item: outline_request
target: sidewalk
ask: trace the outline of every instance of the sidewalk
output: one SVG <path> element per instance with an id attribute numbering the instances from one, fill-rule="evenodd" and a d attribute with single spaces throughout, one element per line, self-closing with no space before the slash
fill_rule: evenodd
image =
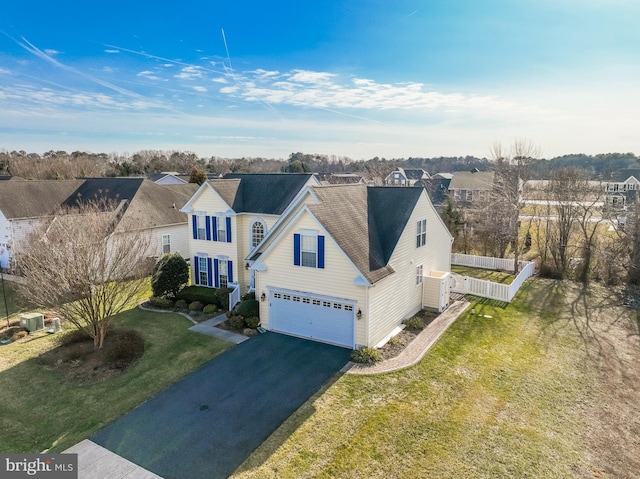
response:
<path id="1" fill-rule="evenodd" d="M 441 314 L 418 335 L 398 356 L 372 365 L 367 365 L 350 362 L 342 370 L 349 374 L 354 374 L 367 375 L 385 373 L 407 368 L 419 362 L 426 353 L 437 341 L 446 330 L 460 315 L 468 306 L 469 302 L 460 300 L 455 302 L 445 311 Z"/>
<path id="2" fill-rule="evenodd" d="M 62 453 L 73 453 L 78 454 L 78 479 L 101 479 L 105 478 L 118 479 L 162 479 L 161 477 L 139 466 L 95 443 L 90 440 L 86 439 L 66 450 Z"/>

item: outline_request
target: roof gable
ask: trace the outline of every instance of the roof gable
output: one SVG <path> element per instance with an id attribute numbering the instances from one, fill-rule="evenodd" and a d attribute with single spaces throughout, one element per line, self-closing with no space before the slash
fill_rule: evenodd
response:
<path id="1" fill-rule="evenodd" d="M 419 188 L 371 187 L 361 184 L 312 187 L 307 191 L 316 198 L 318 202 L 305 202 L 307 195 L 302 195 L 298 201 L 298 208 L 291 208 L 287 214 L 281 218 L 279 226 L 271 229 L 270 235 L 277 235 L 288 228 L 287 224 L 296 218 L 301 208 L 306 208 L 322 226 L 369 283 L 372 284 L 395 272 L 388 263 L 414 209 L 424 191 Z M 278 241 L 277 237 L 264 242 L 258 253 L 272 247 L 272 243 Z"/>

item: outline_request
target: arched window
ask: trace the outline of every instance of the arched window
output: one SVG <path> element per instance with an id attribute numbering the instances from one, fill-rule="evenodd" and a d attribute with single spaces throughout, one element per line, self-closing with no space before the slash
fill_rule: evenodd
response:
<path id="1" fill-rule="evenodd" d="M 255 221 L 252 225 L 251 234 L 252 240 L 251 244 L 253 249 L 261 242 L 264 237 L 265 233 L 265 225 L 260 221 Z"/>

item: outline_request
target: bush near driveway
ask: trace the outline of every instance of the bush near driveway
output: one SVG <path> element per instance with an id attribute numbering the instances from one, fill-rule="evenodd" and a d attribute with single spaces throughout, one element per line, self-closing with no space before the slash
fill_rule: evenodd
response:
<path id="1" fill-rule="evenodd" d="M 63 333 L 43 336 L 30 341 L 0 347 L 0 412 L 0 451 L 7 453 L 39 453 L 43 451 L 59 452 L 84 439 L 198 367 L 230 346 L 231 344 L 205 335 L 195 334 L 187 329 L 193 324 L 181 315 L 146 312 L 136 308 L 115 316 L 114 323 L 115 329 L 134 329 L 143 337 L 146 347 L 143 355 L 135 364 L 116 376 L 103 382 L 80 387 L 65 380 L 62 374 L 47 368 L 36 359 L 39 354 L 57 345 Z"/>

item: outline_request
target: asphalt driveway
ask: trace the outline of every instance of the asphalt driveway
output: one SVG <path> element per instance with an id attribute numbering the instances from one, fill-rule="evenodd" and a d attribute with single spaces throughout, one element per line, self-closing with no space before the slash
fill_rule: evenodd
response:
<path id="1" fill-rule="evenodd" d="M 226 478 L 287 418 L 348 362 L 350 351 L 343 348 L 273 333 L 265 333 L 257 336 L 236 346 L 210 361 L 189 375 L 98 432 L 91 439 L 96 443 L 121 456 L 167 479 L 176 478 Z"/>

